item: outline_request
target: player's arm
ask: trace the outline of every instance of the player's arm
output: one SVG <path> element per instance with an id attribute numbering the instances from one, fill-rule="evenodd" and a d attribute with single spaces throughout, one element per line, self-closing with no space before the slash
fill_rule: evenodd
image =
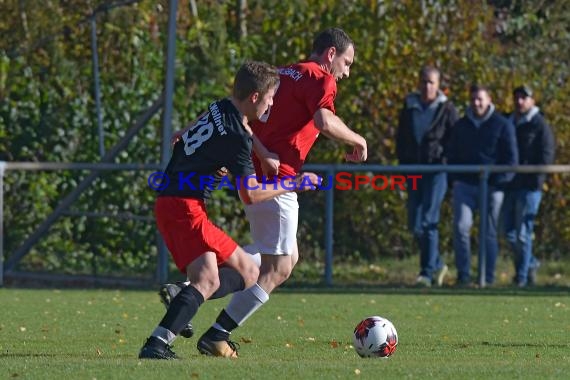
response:
<path id="1" fill-rule="evenodd" d="M 285 193 L 294 191 L 298 192 L 317 189 L 321 182 L 320 177 L 314 173 L 306 172 L 294 177 L 284 177 L 280 179 L 275 183 L 262 184 L 258 182 L 254 174 L 248 176 L 236 178 L 239 182 L 238 189 L 240 197 L 245 204 L 253 204 L 265 201 Z"/>
<path id="2" fill-rule="evenodd" d="M 298 191 L 315 190 L 320 183 L 320 179 L 315 173 L 304 173 L 304 177 L 286 177 L 278 179 L 276 183 L 259 183 L 255 175 L 251 157 L 252 151 L 252 146 L 242 142 L 239 146 L 237 152 L 229 157 L 225 165 L 236 178 L 236 183 L 240 197 L 245 204 L 252 204 L 261 202 L 291 191 Z M 251 134 L 251 130 L 245 125 L 247 131 Z M 308 181 L 314 186 L 306 186 Z"/>
<path id="3" fill-rule="evenodd" d="M 264 175 L 270 178 L 277 175 L 280 163 L 278 155 L 274 153 L 269 151 L 258 138 L 255 134 L 252 135 L 253 145 L 253 149 L 257 157 L 259 158 L 262 170 Z"/>
<path id="4" fill-rule="evenodd" d="M 352 153 L 346 155 L 346 159 L 350 161 L 361 162 L 367 160 L 367 144 L 365 139 L 360 135 L 351 130 L 343 121 L 330 110 L 325 108 L 319 108 L 313 116 L 313 119 L 317 128 L 326 136 L 332 139 L 351 145 L 354 149 Z"/>

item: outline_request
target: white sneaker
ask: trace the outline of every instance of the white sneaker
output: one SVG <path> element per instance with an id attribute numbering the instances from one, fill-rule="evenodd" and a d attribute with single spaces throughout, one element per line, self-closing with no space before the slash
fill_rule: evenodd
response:
<path id="1" fill-rule="evenodd" d="M 436 283 L 438 287 L 441 287 L 443 284 L 445 276 L 448 274 L 449 270 L 447 265 L 443 265 L 443 267 L 436 272 Z"/>
<path id="2" fill-rule="evenodd" d="M 416 286 L 425 287 L 431 287 L 431 281 L 429 278 L 425 276 L 419 275 L 416 280 Z"/>

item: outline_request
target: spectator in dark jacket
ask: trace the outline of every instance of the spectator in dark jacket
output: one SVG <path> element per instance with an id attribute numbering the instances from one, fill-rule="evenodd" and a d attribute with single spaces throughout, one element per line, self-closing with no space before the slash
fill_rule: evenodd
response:
<path id="1" fill-rule="evenodd" d="M 449 164 L 477 165 L 516 165 L 518 161 L 518 156 L 514 126 L 496 110 L 492 102 L 488 88 L 475 85 L 470 88 L 470 105 L 467 109 L 465 115 L 453 127 L 449 150 L 448 160 Z M 453 192 L 453 243 L 458 274 L 458 285 L 467 286 L 471 283 L 470 272 L 470 233 L 473 222 L 473 212 L 478 208 L 479 198 L 479 173 L 467 173 L 451 175 Z M 497 227 L 500 210 L 504 195 L 503 188 L 513 177 L 515 173 L 494 173 L 489 176 L 487 235 L 485 241 L 479 244 L 486 244 L 486 264 L 485 269 L 486 283 L 490 284 L 494 283 L 495 266 L 498 250 Z"/>
<path id="2" fill-rule="evenodd" d="M 542 195 L 542 189 L 546 174 L 526 174 L 518 173 L 507 186 L 503 208 L 504 225 L 507 239 L 513 252 L 516 275 L 514 281 L 517 286 L 522 287 L 535 283 L 536 271 L 541 264 L 532 253 L 532 245 L 534 220 L 538 211 Z M 532 90 L 527 86 L 519 86 L 513 92 L 515 111 L 510 115 L 509 119 L 515 126 L 519 156 L 519 165 L 548 165 L 553 163 L 554 159 L 555 145 L 553 132 L 540 113 L 539 109 L 535 104 Z"/>
<path id="3" fill-rule="evenodd" d="M 446 149 L 452 127 L 458 118 L 457 112 L 453 104 L 440 89 L 441 72 L 436 68 L 431 66 L 424 66 L 420 72 L 419 92 L 410 93 L 406 98 L 400 113 L 396 144 L 397 154 L 400 164 L 441 164 L 447 162 Z M 438 225 L 440 218 L 440 209 L 447 187 L 447 175 L 444 171 L 436 173 L 422 173 L 422 178 L 418 180 L 415 190 L 408 182 L 408 198 L 407 202 L 408 218 L 408 224 L 418 243 L 420 250 L 420 271 L 415 283 L 421 286 L 430 286 L 434 283 L 441 286 L 448 269 L 440 257 L 439 249 Z"/>

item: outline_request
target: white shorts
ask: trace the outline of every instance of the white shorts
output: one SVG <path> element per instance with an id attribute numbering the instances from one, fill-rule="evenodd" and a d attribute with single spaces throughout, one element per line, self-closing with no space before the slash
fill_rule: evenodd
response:
<path id="1" fill-rule="evenodd" d="M 254 248 L 255 252 L 270 255 L 291 255 L 296 251 L 299 207 L 297 199 L 297 193 L 293 192 L 289 192 L 266 201 L 255 204 L 245 205 L 245 212 L 250 224 L 250 230 L 254 243 L 248 246 L 248 249 Z"/>

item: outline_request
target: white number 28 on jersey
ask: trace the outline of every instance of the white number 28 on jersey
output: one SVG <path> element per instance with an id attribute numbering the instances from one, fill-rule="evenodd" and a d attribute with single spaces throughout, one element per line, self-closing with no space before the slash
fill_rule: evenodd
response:
<path id="1" fill-rule="evenodd" d="M 199 119 L 197 123 L 193 126 L 185 133 L 181 136 L 184 142 L 184 150 L 187 155 L 191 155 L 206 141 L 212 136 L 214 128 L 212 123 L 208 122 L 209 114 L 210 113 L 206 113 L 203 117 Z"/>

